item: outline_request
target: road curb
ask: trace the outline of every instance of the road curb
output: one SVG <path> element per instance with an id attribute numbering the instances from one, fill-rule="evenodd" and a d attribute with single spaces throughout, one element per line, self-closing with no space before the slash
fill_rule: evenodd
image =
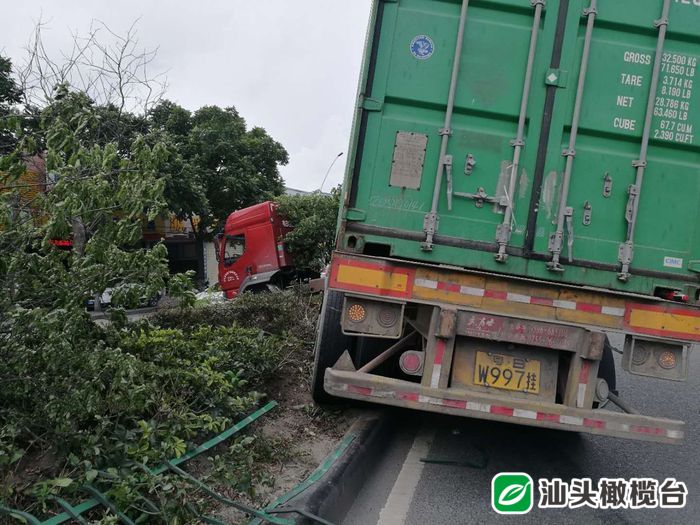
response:
<path id="1" fill-rule="evenodd" d="M 287 506 L 302 508 L 309 514 L 320 517 L 332 523 L 339 523 L 344 519 L 358 493 L 375 466 L 382 450 L 381 444 L 386 443 L 391 427 L 391 415 L 385 411 L 377 411 L 364 414 L 355 421 L 347 432 L 346 436 L 354 434 L 355 437 L 343 455 L 319 481 L 296 499 L 289 502 Z M 316 523 L 308 518 L 298 523 L 309 524 Z"/>

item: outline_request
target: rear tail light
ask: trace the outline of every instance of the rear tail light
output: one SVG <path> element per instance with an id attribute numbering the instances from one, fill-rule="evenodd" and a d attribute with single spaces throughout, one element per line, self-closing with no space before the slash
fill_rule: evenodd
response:
<path id="1" fill-rule="evenodd" d="M 658 363 L 663 369 L 668 370 L 675 368 L 677 364 L 676 357 L 675 353 L 668 351 L 664 351 L 659 355 L 658 359 Z"/>
<path id="2" fill-rule="evenodd" d="M 666 300 L 685 303 L 689 303 L 689 296 L 681 291 L 677 290 L 662 289 L 658 291 L 656 295 Z"/>
<path id="3" fill-rule="evenodd" d="M 356 303 L 349 306 L 348 311 L 348 318 L 353 322 L 358 323 L 364 321 L 366 317 L 366 309 L 361 305 Z"/>
<path id="4" fill-rule="evenodd" d="M 407 351 L 402 354 L 399 359 L 399 365 L 401 369 L 405 374 L 418 376 L 422 375 L 424 362 L 424 355 L 422 352 L 412 351 Z"/>

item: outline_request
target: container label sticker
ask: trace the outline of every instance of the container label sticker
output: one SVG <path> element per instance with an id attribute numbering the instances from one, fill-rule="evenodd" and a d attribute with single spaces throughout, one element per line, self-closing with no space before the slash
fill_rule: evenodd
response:
<path id="1" fill-rule="evenodd" d="M 417 59 L 422 60 L 426 60 L 432 57 L 435 47 L 433 40 L 428 35 L 418 35 L 411 41 L 410 48 L 411 54 Z"/>
<path id="2" fill-rule="evenodd" d="M 683 269 L 683 263 L 684 262 L 682 258 L 672 257 L 665 257 L 664 260 L 664 267 Z"/>

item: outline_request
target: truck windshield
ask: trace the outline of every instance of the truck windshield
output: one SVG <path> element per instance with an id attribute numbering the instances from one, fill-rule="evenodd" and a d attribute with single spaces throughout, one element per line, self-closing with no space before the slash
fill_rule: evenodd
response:
<path id="1" fill-rule="evenodd" d="M 245 235 L 236 235 L 226 237 L 226 243 L 224 257 L 224 265 L 231 265 L 237 261 L 243 254 L 245 250 Z"/>

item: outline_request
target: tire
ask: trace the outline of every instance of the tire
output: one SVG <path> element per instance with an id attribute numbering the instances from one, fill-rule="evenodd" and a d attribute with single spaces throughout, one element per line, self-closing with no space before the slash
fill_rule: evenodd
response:
<path id="1" fill-rule="evenodd" d="M 344 296 L 341 292 L 326 290 L 320 315 L 314 355 L 314 363 L 311 386 L 313 399 L 318 403 L 325 404 L 337 402 L 336 398 L 325 392 L 324 387 L 324 377 L 326 369 L 333 366 L 346 349 L 350 349 L 352 344 L 352 338 L 343 334 L 341 328 L 341 318 Z"/>
<path id="2" fill-rule="evenodd" d="M 603 355 L 599 367 L 597 377 L 603 379 L 607 382 L 610 392 L 617 394 L 616 383 L 616 373 L 612 347 L 607 336 L 604 344 Z M 608 402 L 607 400 L 601 403 L 594 402 L 594 408 L 603 408 Z"/>

